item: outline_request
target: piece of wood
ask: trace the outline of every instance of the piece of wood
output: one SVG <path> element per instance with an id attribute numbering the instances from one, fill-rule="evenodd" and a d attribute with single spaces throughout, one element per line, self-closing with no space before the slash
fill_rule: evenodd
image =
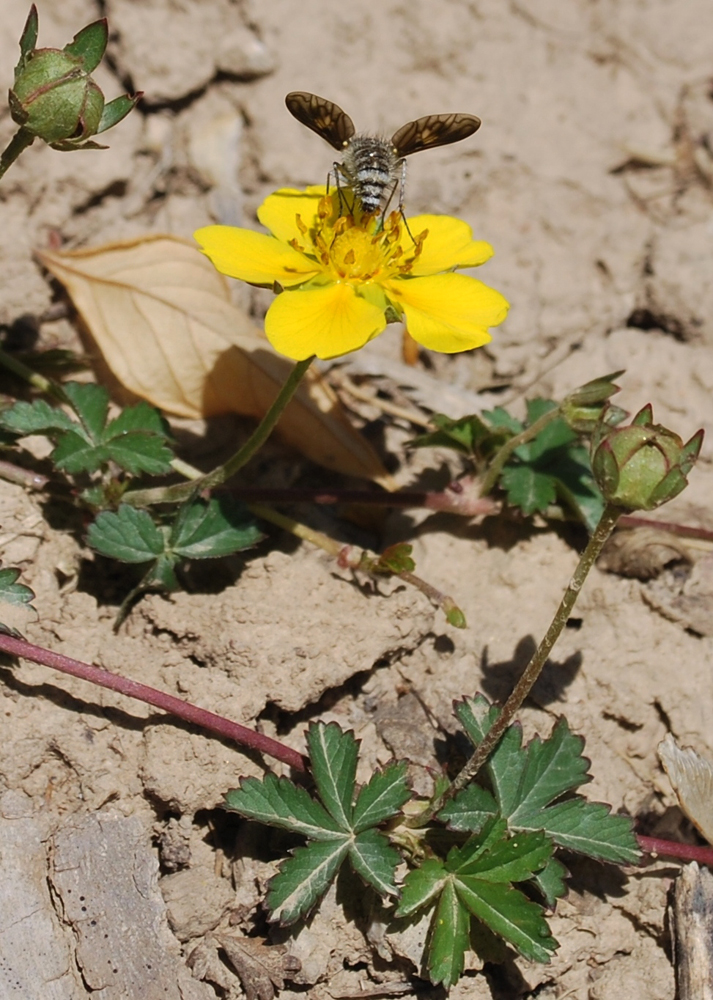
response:
<path id="1" fill-rule="evenodd" d="M 41 816 L 33 816 L 33 802 L 19 791 L 6 791 L 0 802 L 0 1000 L 18 1000 L 22 998 L 41 998 L 45 1000 L 73 1000 L 84 995 L 83 986 L 72 955 L 72 936 L 62 924 L 55 910 L 47 881 L 46 843 L 49 833 L 49 824 Z"/>
<path id="2" fill-rule="evenodd" d="M 150 842 L 150 831 L 139 817 L 102 812 L 78 818 L 66 825 L 55 836 L 50 878 L 63 907 L 65 919 L 71 925 L 77 940 L 76 959 L 91 995 L 102 1000 L 208 1000 L 216 995 L 209 987 L 195 980 L 181 959 L 179 943 L 169 930 L 165 905 L 158 886 L 158 860 Z"/>
<path id="3" fill-rule="evenodd" d="M 693 862 L 683 868 L 675 883 L 673 913 L 674 951 L 678 1000 L 713 1000 L 713 873 Z"/>

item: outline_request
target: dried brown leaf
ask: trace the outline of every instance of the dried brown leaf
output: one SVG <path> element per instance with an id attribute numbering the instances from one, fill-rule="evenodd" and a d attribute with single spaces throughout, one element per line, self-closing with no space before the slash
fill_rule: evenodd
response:
<path id="1" fill-rule="evenodd" d="M 258 940 L 223 931 L 214 935 L 214 939 L 218 942 L 238 975 L 248 1000 L 274 1000 L 277 990 L 284 990 L 285 978 L 292 972 L 299 971 L 299 963 L 295 966 L 284 945 L 266 945 Z"/>
<path id="2" fill-rule="evenodd" d="M 667 773 L 683 811 L 707 841 L 713 845 L 713 763 L 691 747 L 679 747 L 672 734 L 668 733 L 658 746 L 658 755 Z"/>
<path id="3" fill-rule="evenodd" d="M 684 541 L 662 530 L 653 528 L 637 528 L 633 530 L 619 531 L 610 538 L 598 562 L 599 568 L 619 575 L 646 580 L 656 577 L 668 566 L 672 564 L 688 563 L 692 562 L 690 553 Z"/>
<path id="4" fill-rule="evenodd" d="M 192 242 L 165 235 L 154 235 L 67 253 L 41 252 L 37 258 L 66 288 L 109 369 L 127 390 L 169 413 L 185 417 L 206 417 L 232 412 L 261 419 L 293 366 L 274 352 L 260 330 L 245 313 L 230 302 L 227 283 Z M 310 372 L 277 427 L 282 439 L 314 461 L 339 472 L 376 481 L 389 490 L 395 485 L 373 450 L 349 422 L 331 388 L 314 372 Z"/>

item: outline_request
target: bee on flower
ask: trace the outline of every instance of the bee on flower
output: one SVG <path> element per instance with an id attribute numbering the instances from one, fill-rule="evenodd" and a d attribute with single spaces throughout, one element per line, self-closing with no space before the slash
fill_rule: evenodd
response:
<path id="1" fill-rule="evenodd" d="M 337 191 L 327 194 L 323 185 L 300 190 L 282 189 L 268 196 L 258 211 L 258 219 L 272 235 L 217 224 L 197 230 L 195 239 L 220 272 L 258 286 L 273 287 L 280 291 L 265 316 L 265 334 L 276 351 L 298 362 L 314 355 L 327 360 L 359 349 L 384 330 L 389 322 L 403 320 L 411 337 L 424 348 L 451 354 L 481 346 L 492 340 L 488 330 L 505 320 L 509 303 L 500 293 L 472 277 L 455 273 L 457 269 L 479 266 L 494 254 L 489 243 L 473 240 L 469 225 L 450 216 L 418 215 L 404 221 L 396 211 L 382 220 L 380 213 L 341 215 Z"/>

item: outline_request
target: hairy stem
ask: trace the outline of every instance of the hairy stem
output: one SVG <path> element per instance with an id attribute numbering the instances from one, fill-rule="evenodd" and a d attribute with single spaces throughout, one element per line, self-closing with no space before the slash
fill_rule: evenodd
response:
<path id="1" fill-rule="evenodd" d="M 0 365 L 1 365 L 21 378 L 34 388 L 64 402 L 65 398 L 61 391 L 61 387 L 50 380 L 32 370 L 13 355 L 0 348 Z"/>
<path id="2" fill-rule="evenodd" d="M 413 819 L 410 825 L 419 826 L 424 824 L 475 777 L 497 745 L 507 728 L 512 724 L 517 713 L 539 677 L 551 651 L 565 626 L 587 576 L 623 511 L 617 507 L 607 503 L 597 526 L 580 558 L 557 611 L 544 637 L 494 723 L 457 777 L 439 798 L 432 803 L 426 812 Z"/>
<path id="3" fill-rule="evenodd" d="M 547 426 L 560 416 L 560 406 L 556 406 L 544 414 L 530 426 L 507 441 L 494 456 L 482 480 L 480 494 L 484 497 L 488 495 L 496 485 L 503 468 L 510 457 L 518 447 L 532 440 Z"/>
<path id="4" fill-rule="evenodd" d="M 21 127 L 15 134 L 5 149 L 0 156 L 0 178 L 2 178 L 9 168 L 24 150 L 34 142 L 35 136 L 31 133 Z"/>

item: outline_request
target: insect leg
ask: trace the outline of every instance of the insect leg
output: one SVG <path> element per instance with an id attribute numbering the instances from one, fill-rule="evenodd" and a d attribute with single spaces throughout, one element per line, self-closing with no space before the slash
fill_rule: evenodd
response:
<path id="1" fill-rule="evenodd" d="M 396 191 L 400 184 L 399 179 L 396 179 L 393 184 L 390 191 L 382 212 L 382 217 L 381 222 L 383 226 L 388 210 L 390 204 Z M 401 198 L 399 198 L 399 212 L 403 215 L 401 207 Z"/>
<path id="2" fill-rule="evenodd" d="M 343 165 L 335 161 L 333 165 L 333 172 L 337 189 L 339 205 L 339 215 L 345 214 L 342 208 L 346 207 L 347 211 L 346 214 L 354 215 L 354 201 L 350 206 L 339 180 L 346 181 L 348 186 L 351 186 L 351 178 L 344 170 Z"/>
<path id="3" fill-rule="evenodd" d="M 397 163 L 397 168 L 400 164 L 401 170 L 401 176 L 399 186 L 399 212 L 404 220 L 405 222 L 405 217 L 403 208 L 405 192 L 406 176 L 406 161 L 405 157 L 402 157 L 400 163 Z"/>
<path id="4" fill-rule="evenodd" d="M 408 224 L 404 210 L 404 200 L 406 177 L 406 160 L 403 156 L 395 165 L 401 167 L 401 174 L 400 178 L 396 180 L 393 187 L 387 203 L 387 207 L 397 187 L 399 191 L 398 211 L 408 234 L 415 246 L 415 240 Z"/>

